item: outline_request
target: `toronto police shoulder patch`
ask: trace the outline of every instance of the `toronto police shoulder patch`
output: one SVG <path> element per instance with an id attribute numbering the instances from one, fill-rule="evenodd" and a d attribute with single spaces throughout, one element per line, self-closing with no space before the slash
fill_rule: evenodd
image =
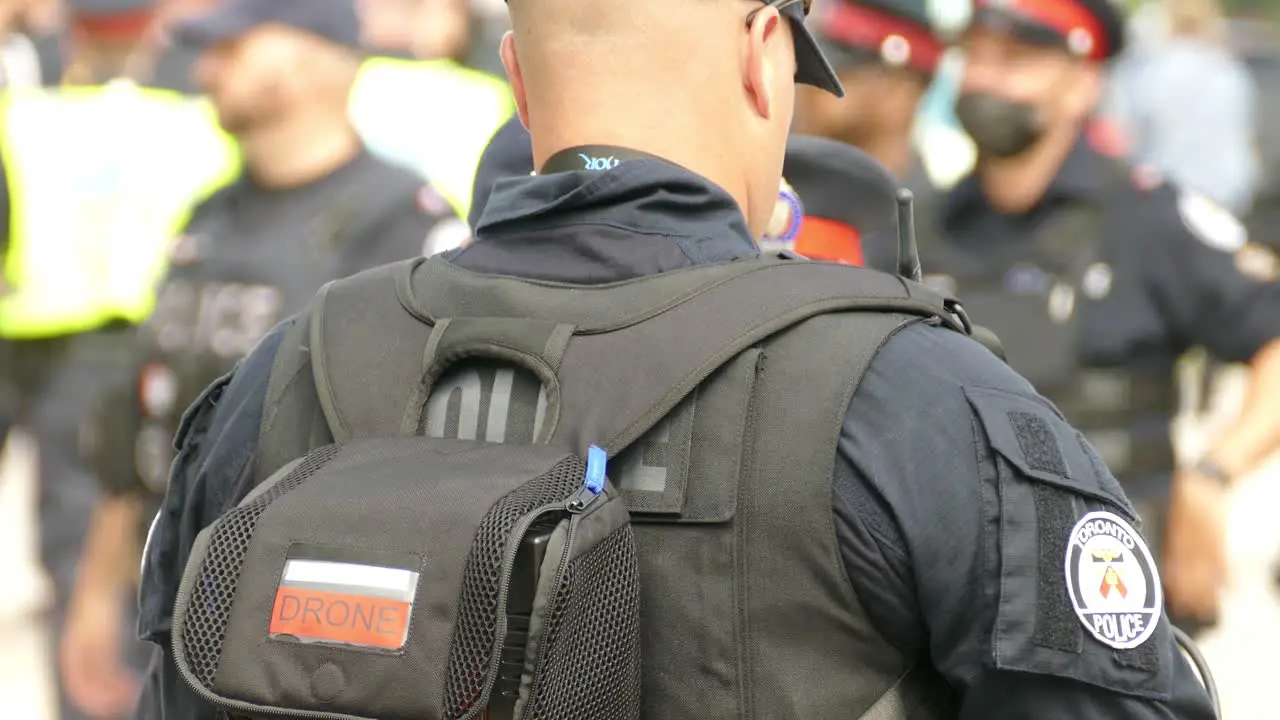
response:
<path id="1" fill-rule="evenodd" d="M 1119 516 L 1109 511 L 1089 512 L 1076 523 L 1069 536 L 1065 560 L 1065 574 L 1068 592 L 1078 618 L 1093 637 L 1104 644 L 1117 649 L 1134 648 L 1146 642 L 1154 633 L 1160 620 L 1163 606 L 1161 584 L 1155 562 L 1145 542 L 1135 529 Z"/>

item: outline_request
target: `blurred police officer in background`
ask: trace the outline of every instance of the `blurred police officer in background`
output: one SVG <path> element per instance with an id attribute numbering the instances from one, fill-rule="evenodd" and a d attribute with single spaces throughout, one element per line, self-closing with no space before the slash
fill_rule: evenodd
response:
<path id="1" fill-rule="evenodd" d="M 853 145 L 872 155 L 915 194 L 920 234 L 931 234 L 936 214 L 936 195 L 925 168 L 913 147 L 912 134 L 919 105 L 937 69 L 944 47 L 931 28 L 925 0 L 824 0 L 817 5 L 811 25 L 839 75 L 847 93 L 842 99 L 805 87 L 797 91 L 797 131 L 838 140 Z"/>
<path id="2" fill-rule="evenodd" d="M 141 541 L 162 494 L 180 414 L 213 379 L 226 372 L 280 319 L 298 309 L 325 281 L 380 264 L 422 254 L 438 224 L 456 219 L 445 200 L 411 173 L 375 158 L 364 148 L 346 113 L 347 97 L 360 66 L 352 5 L 345 0 L 230 0 L 179 27 L 183 40 L 205 50 L 196 68 L 198 82 L 212 100 L 222 126 L 240 142 L 245 173 L 197 207 L 170 253 L 170 273 L 158 292 L 156 309 L 141 333 L 143 362 L 118 390 L 101 399 L 86 434 L 90 458 L 110 497 L 97 513 L 76 598 L 83 616 L 112 617 L 135 581 Z M 63 646 L 63 665 L 82 674 L 82 688 L 92 686 L 94 668 L 106 667 L 114 649 L 100 623 L 87 624 Z"/>
<path id="3" fill-rule="evenodd" d="M 404 165 L 432 183 L 462 218 L 467 217 L 477 162 L 491 136 L 514 112 L 509 89 L 502 79 L 466 66 L 464 61 L 470 46 L 472 23 L 469 0 L 366 0 L 360 3 L 362 33 L 365 44 L 384 54 L 387 48 L 404 51 L 368 59 L 352 92 L 351 112 L 354 123 L 372 151 L 382 157 Z M 460 221 L 454 234 L 458 243 L 469 234 Z"/>
<path id="4" fill-rule="evenodd" d="M 980 2 L 963 42 L 967 65 L 956 112 L 980 151 L 976 170 L 953 190 L 945 205 L 942 242 L 921 242 L 926 274 L 962 297 L 972 316 L 993 328 L 1004 343 L 1010 363 L 1053 400 L 1095 446 L 1138 505 L 1149 539 L 1161 546 L 1169 613 L 1189 629 L 1216 619 L 1224 572 L 1223 494 L 1228 485 L 1280 445 L 1280 296 L 1274 276 L 1257 270 L 1257 253 L 1236 218 L 1202 195 L 1184 191 L 1147 172 L 1133 172 L 1095 147 L 1084 130 L 1099 100 L 1104 62 L 1122 48 L 1122 16 L 1105 0 L 991 2 Z M 1228 360 L 1253 362 L 1252 393 L 1237 422 L 1192 464 L 1176 469 L 1169 424 L 1177 406 L 1172 371 L 1178 356 L 1195 343 Z"/>
<path id="5" fill-rule="evenodd" d="M 1158 577 L 1119 486 L 1086 444 L 1026 383 L 940 312 L 930 323 L 893 319 L 890 337 L 858 335 L 856 317 L 834 316 L 763 341 L 763 355 L 737 365 L 757 392 L 728 404 L 745 423 L 738 401 L 751 397 L 753 422 L 735 432 L 689 424 L 641 442 L 640 468 L 675 453 L 661 477 L 692 469 L 679 494 L 710 505 L 687 509 L 713 523 L 696 527 L 717 537 L 694 552 L 653 555 L 639 542 L 645 595 L 643 703 L 650 717 L 862 716 L 869 711 L 888 717 L 1211 718 L 1208 699 L 1177 651 L 1159 603 Z M 499 179 L 476 226 L 476 242 L 424 264 L 400 267 L 413 305 L 425 288 L 421 271 L 448 267 L 477 282 L 479 302 L 496 281 L 517 290 L 529 280 L 592 286 L 623 281 L 630 287 L 762 263 L 756 243 L 774 214 L 798 80 L 839 93 L 839 82 L 803 26 L 805 4 L 792 0 L 651 0 L 624 2 L 514 0 L 502 52 L 522 119 L 530 127 L 537 176 Z M 192 408 L 144 561 L 141 631 L 161 648 L 141 699 L 147 717 L 211 718 L 214 712 L 178 675 L 170 633 L 172 609 L 195 536 L 300 452 L 332 440 L 316 418 L 305 325 L 282 324 Z M 341 326 L 334 340 L 371 362 L 341 382 L 375 383 L 397 400 L 376 409 L 401 417 L 404 397 L 377 368 L 388 358 L 420 375 L 427 327 L 396 309 Z M 872 271 L 796 262 L 804 271 L 840 271 L 843 284 L 923 289 Z M 661 517 L 643 529 L 650 541 L 706 537 Z M 521 373 L 510 408 L 533 418 L 538 381 Z M 385 270 L 354 281 L 385 300 L 396 292 Z M 1107 607 L 1128 609 L 1123 629 L 1089 619 Z M 1129 551 L 1110 554 L 1095 532 L 1123 535 Z M 556 291 L 600 294 L 588 312 L 610 304 L 616 287 Z M 276 364 L 301 382 L 284 389 L 271 377 Z M 451 402 L 440 431 L 463 428 Z M 284 430 L 259 443 L 264 416 Z M 356 324 L 379 341 L 376 347 L 351 339 Z M 1122 571 L 1131 589 L 1112 596 L 1113 582 Z M 627 461 L 618 460 L 616 482 L 627 488 Z M 697 587 L 664 585 L 692 573 Z M 376 678 L 347 675 L 347 683 L 377 683 Z M 1079 596 L 1067 591 L 1085 577 Z M 758 297 L 761 309 L 779 297 Z"/>
<path id="6" fill-rule="evenodd" d="M 206 106 L 181 96 L 138 86 L 132 79 L 146 77 L 152 2 L 71 4 L 68 8 L 66 80 L 90 84 L 44 88 L 10 87 L 0 98 L 0 155 L 6 291 L 0 299 L 0 345 L 4 350 L 2 415 L 24 426 L 37 443 L 39 556 L 53 586 L 50 628 L 55 639 L 91 632 L 104 636 L 117 656 L 125 633 L 119 613 L 105 617 L 70 609 L 82 545 L 97 497 L 96 484 L 78 456 L 79 428 L 92 398 L 128 370 L 134 325 L 145 319 L 153 304 L 154 284 L 163 267 L 163 247 L 195 202 L 226 180 L 235 165 L 235 156 Z M 62 717 L 81 717 L 78 707 L 95 716 L 110 716 L 126 708 L 135 692 L 115 655 L 91 685 L 77 684 L 78 674 L 55 673 Z"/>

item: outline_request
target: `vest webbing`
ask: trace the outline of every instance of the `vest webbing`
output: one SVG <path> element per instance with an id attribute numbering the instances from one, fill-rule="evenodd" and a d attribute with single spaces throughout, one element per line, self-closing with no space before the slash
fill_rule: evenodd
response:
<path id="1" fill-rule="evenodd" d="M 1032 240 L 1032 263 L 1068 281 L 1073 286 L 1070 317 L 1063 323 L 1053 321 L 1042 296 L 1013 297 L 1004 285 L 1013 266 L 995 262 L 977 272 L 957 276 L 957 292 L 974 321 L 992 327 L 1002 340 L 1011 365 L 1035 384 L 1038 391 L 1054 402 L 1071 423 L 1091 440 L 1114 474 L 1122 477 L 1169 472 L 1174 468 L 1173 449 L 1167 433 L 1134 435 L 1133 428 L 1143 418 L 1174 415 L 1178 400 L 1172 376 L 1145 366 L 1096 367 L 1089 365 L 1081 333 L 1083 321 L 1078 293 L 1089 265 L 1106 261 L 1105 224 L 1107 208 L 1099 201 L 1079 200 L 1056 210 L 1040 224 Z M 946 257 L 957 252 L 940 238 L 930 238 L 921 255 L 926 271 L 935 266 L 946 272 L 965 261 Z M 1125 191 L 1131 184 L 1126 167 L 1110 161 L 1101 193 L 1104 197 Z"/>
<path id="2" fill-rule="evenodd" d="M 136 323 L 143 321 L 153 308 L 155 286 L 165 270 L 169 242 L 178 233 L 195 204 L 236 175 L 239 155 L 233 141 L 220 130 L 209 104 L 171 92 L 123 85 L 11 90 L 0 96 L 0 145 L 10 197 L 10 244 L 3 271 L 12 291 L 0 300 L 0 337 L 20 339 L 61 336 L 86 331 L 115 320 Z"/>
<path id="3" fill-rule="evenodd" d="M 424 405 L 437 378 L 454 363 L 493 359 L 528 370 L 547 390 L 539 440 L 581 451 L 593 442 L 608 449 L 633 516 L 640 553 L 644 623 L 644 718 L 866 718 L 870 720 L 919 720 L 952 717 L 949 691 L 926 663 L 916 664 L 889 645 L 864 614 L 845 572 L 832 526 L 831 484 L 840 427 L 857 383 L 883 342 L 904 325 L 921 320 L 965 331 L 942 297 L 916 284 L 864 269 L 788 260 L 749 260 L 676 272 L 605 286 L 576 286 L 475 274 L 434 258 L 398 264 L 330 284 L 285 338 L 271 378 L 260 443 L 258 480 L 315 444 L 422 430 Z M 629 483 L 626 470 L 647 461 L 659 433 L 667 462 L 659 485 Z"/>
<path id="4" fill-rule="evenodd" d="M 353 121 L 370 147 L 389 161 L 403 163 L 424 177 L 448 201 L 460 218 L 468 217 L 475 175 L 481 156 L 494 133 L 515 111 L 511 90 L 500 78 L 462 66 L 450 60 L 420 61 L 378 57 L 365 62 L 352 92 L 351 109 Z"/>

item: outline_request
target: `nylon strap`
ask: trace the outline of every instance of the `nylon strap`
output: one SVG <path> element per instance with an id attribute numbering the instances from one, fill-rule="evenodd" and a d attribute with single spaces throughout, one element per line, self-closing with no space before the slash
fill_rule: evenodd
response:
<path id="1" fill-rule="evenodd" d="M 532 350 L 553 328 L 570 324 L 577 327 L 554 376 L 561 408 L 550 440 L 582 453 L 595 443 L 616 454 L 652 427 L 713 372 L 740 352 L 791 326 L 820 314 L 850 311 L 893 312 L 931 318 L 964 332 L 962 323 L 947 312 L 945 299 L 928 289 L 893 276 L 841 265 L 763 258 L 650 278 L 605 288 L 553 285 L 471 274 L 438 260 L 429 260 L 408 287 L 432 289 L 430 306 L 413 298 L 401 298 L 428 320 L 447 317 L 455 324 L 462 309 L 483 315 L 483 322 L 473 322 L 447 346 L 451 357 L 489 357 L 518 364 L 546 381 L 550 363 Z M 449 359 L 438 349 L 427 381 L 439 376 Z M 518 337 L 522 352 L 506 352 L 506 344 Z M 495 318 L 518 319 L 517 324 L 501 324 Z"/>

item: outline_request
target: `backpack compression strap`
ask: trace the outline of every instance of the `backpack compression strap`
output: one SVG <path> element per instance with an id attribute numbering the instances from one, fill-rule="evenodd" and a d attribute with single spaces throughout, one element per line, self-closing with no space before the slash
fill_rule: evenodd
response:
<path id="1" fill-rule="evenodd" d="M 534 372 L 546 388 L 546 417 L 540 439 L 581 453 L 595 443 L 613 455 L 644 434 L 718 368 L 744 350 L 806 319 L 833 312 L 891 313 L 927 319 L 967 334 L 968 322 L 952 313 L 953 302 L 916 283 L 861 268 L 796 260 L 760 258 L 666 274 L 608 286 L 575 286 L 475 274 L 436 258 L 397 265 L 390 270 L 365 274 L 325 286 L 312 309 L 310 342 L 317 393 L 336 440 L 420 431 L 424 406 L 434 384 L 449 367 L 466 360 L 494 359 Z M 408 366 L 405 343 L 414 348 L 415 367 Z M 393 396 L 402 400 L 392 410 L 386 401 Z M 393 295 L 388 272 L 396 275 Z"/>

